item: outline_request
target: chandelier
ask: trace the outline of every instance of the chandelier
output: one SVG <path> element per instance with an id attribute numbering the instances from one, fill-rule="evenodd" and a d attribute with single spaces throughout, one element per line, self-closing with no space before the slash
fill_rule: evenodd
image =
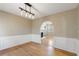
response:
<path id="1" fill-rule="evenodd" d="M 35 14 L 32 12 L 32 8 L 33 8 L 31 4 L 29 3 L 23 3 L 25 4 L 25 8 L 19 7 L 19 8 L 21 11 L 21 16 L 23 16 L 30 19 L 34 19 L 35 18 Z M 30 9 L 27 8 L 28 6 L 29 8 Z"/>

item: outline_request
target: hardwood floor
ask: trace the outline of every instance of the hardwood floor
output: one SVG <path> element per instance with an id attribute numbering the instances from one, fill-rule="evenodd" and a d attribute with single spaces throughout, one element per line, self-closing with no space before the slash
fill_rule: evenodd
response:
<path id="1" fill-rule="evenodd" d="M 50 55 L 59 56 L 72 56 L 76 55 L 76 54 L 66 51 L 60 49 L 54 48 L 54 49 L 51 47 L 45 47 L 40 44 L 34 42 L 30 42 L 28 43 L 14 47 L 7 49 L 6 49 L 2 51 L 0 51 L 0 56 L 52 56 Z"/>

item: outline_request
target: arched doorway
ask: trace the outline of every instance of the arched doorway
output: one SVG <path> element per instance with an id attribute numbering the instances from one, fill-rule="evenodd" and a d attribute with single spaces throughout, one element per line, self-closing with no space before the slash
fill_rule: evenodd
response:
<path id="1" fill-rule="evenodd" d="M 52 34 L 53 36 L 54 31 L 54 27 L 52 22 L 50 21 L 47 21 L 43 22 L 40 28 L 41 38 L 48 36 L 50 34 Z"/>
<path id="2" fill-rule="evenodd" d="M 41 42 L 42 46 L 46 51 L 46 52 L 42 54 L 47 55 L 53 55 L 52 51 L 53 52 L 54 51 L 53 48 L 53 38 L 54 34 L 53 36 L 54 32 L 54 27 L 52 22 L 50 21 L 47 21 L 43 22 L 40 28 L 41 38 Z"/>

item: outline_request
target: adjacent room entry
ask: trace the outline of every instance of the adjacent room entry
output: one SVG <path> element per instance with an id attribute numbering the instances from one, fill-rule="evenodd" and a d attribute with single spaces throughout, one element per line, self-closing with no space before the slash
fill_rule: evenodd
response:
<path id="1" fill-rule="evenodd" d="M 41 43 L 43 47 L 47 52 L 43 53 L 46 55 L 53 55 L 52 51 L 53 53 L 53 41 L 54 31 L 54 27 L 52 22 L 50 21 L 46 21 L 44 22 L 43 22 L 40 29 L 41 37 Z"/>

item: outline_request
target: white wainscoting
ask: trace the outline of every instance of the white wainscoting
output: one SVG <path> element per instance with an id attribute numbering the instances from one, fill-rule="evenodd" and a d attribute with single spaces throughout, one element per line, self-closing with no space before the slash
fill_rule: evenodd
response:
<path id="1" fill-rule="evenodd" d="M 53 41 L 54 41 L 53 47 L 54 46 L 56 48 L 58 48 L 68 51 L 76 53 L 78 56 L 79 54 L 79 40 L 75 38 L 71 38 L 61 37 L 54 37 Z M 32 41 L 34 41 L 38 43 L 42 42 L 41 41 L 40 35 L 38 34 L 39 35 L 35 34 L 33 35 L 32 36 Z"/>
<path id="2" fill-rule="evenodd" d="M 26 43 L 30 41 L 37 42 L 37 43 L 41 43 L 41 39 L 40 35 L 33 34 L 29 34 L 27 35 L 23 35 L 11 36 L 0 37 L 0 50 L 1 50 L 12 47 L 18 45 Z"/>
<path id="3" fill-rule="evenodd" d="M 77 50 L 76 49 L 78 45 L 77 46 L 77 42 L 79 42 L 79 40 L 78 40 L 75 38 L 71 38 L 59 37 L 54 37 L 54 47 L 62 49 L 68 51 L 73 52 L 78 54 Z M 78 49 L 79 49 L 79 48 L 78 47 Z"/>
<path id="4" fill-rule="evenodd" d="M 33 42 L 41 43 L 41 38 L 39 34 L 38 35 L 36 34 L 29 34 L 27 35 L 22 35 L 14 36 L 0 37 L 0 50 L 1 50 L 12 47 L 18 45 L 26 43 L 30 41 L 35 41 Z M 79 54 L 79 40 L 75 38 L 71 38 L 59 37 L 54 37 L 54 47 L 58 48 L 69 51 L 76 53 L 77 53 L 78 56 Z"/>
<path id="5" fill-rule="evenodd" d="M 41 43 L 41 36 L 36 34 L 32 34 L 32 41 L 34 42 Z"/>
<path id="6" fill-rule="evenodd" d="M 22 35 L 12 36 L 0 37 L 0 50 L 1 50 L 12 47 L 18 45 L 23 44 L 27 42 L 31 41 L 32 37 L 31 38 L 31 34 L 27 34 L 29 35 Z"/>
<path id="7" fill-rule="evenodd" d="M 79 56 L 79 40 L 78 38 L 75 42 L 75 45 L 76 49 L 75 50 L 78 56 Z"/>
<path id="8" fill-rule="evenodd" d="M 58 48 L 68 51 L 75 53 L 78 55 L 79 55 L 79 40 L 75 38 L 71 38 L 61 37 L 54 37 L 54 47 L 57 48 Z"/>

